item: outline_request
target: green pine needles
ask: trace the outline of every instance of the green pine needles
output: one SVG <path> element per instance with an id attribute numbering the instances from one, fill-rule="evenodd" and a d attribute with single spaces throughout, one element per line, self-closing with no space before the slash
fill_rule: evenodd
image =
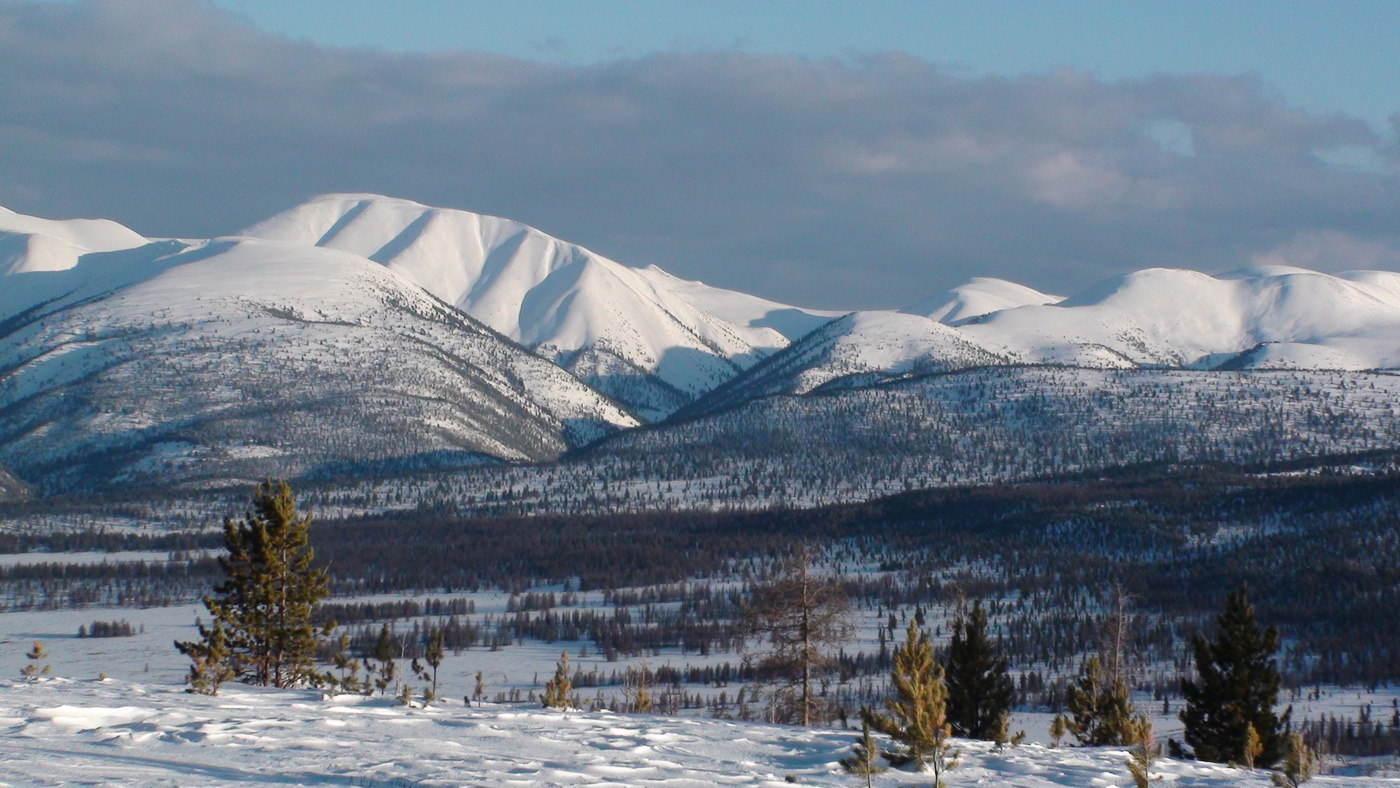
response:
<path id="1" fill-rule="evenodd" d="M 864 777 L 868 788 L 872 788 L 872 779 L 873 775 L 886 771 L 886 767 L 880 764 L 880 749 L 872 734 L 869 722 L 862 720 L 862 735 L 852 746 L 852 755 L 839 760 L 841 767 L 848 773 Z"/>
<path id="2" fill-rule="evenodd" d="M 313 607 L 328 595 L 327 572 L 312 567 L 313 553 L 309 545 L 310 516 L 299 515 L 289 486 L 281 481 L 260 484 L 253 498 L 253 507 L 240 523 L 228 518 L 223 525 L 227 555 L 218 558 L 226 579 L 202 600 L 213 618 L 213 626 L 199 625 L 200 639 L 174 645 L 193 662 L 189 678 L 192 691 L 214 694 L 222 682 L 234 678 L 249 684 L 280 687 L 320 684 L 324 677 L 313 668 L 318 640 L 333 630 L 334 622 L 318 629 L 311 624 Z"/>
<path id="3" fill-rule="evenodd" d="M 1247 596 L 1247 587 L 1243 584 L 1230 595 L 1217 621 L 1217 633 L 1213 641 L 1196 635 L 1193 642 L 1197 680 L 1183 680 L 1181 687 L 1187 706 L 1178 714 L 1185 726 L 1184 739 L 1199 760 L 1245 764 L 1268 768 L 1285 756 L 1285 728 L 1291 716 L 1291 708 L 1280 717 L 1274 712 L 1281 681 L 1273 656 L 1280 644 L 1277 629 L 1260 629 Z"/>
<path id="4" fill-rule="evenodd" d="M 1008 672 L 1008 661 L 998 656 L 996 647 L 989 638 L 986 612 L 979 599 L 969 610 L 960 609 L 953 625 L 946 666 L 948 718 L 955 736 L 1002 743 L 1010 738 L 1007 728 L 1014 697 L 1014 688 Z"/>
<path id="5" fill-rule="evenodd" d="M 935 661 L 929 639 L 911 618 L 906 631 L 906 642 L 894 654 L 891 676 L 894 692 L 885 702 L 887 713 L 879 713 L 868 708 L 862 709 L 863 722 L 872 728 L 891 737 L 899 748 L 884 755 L 895 766 L 910 765 L 917 771 L 932 770 L 935 788 L 943 787 L 942 775 L 958 766 L 959 752 L 953 749 L 950 741 L 952 733 L 946 712 L 947 696 L 943 667 Z"/>

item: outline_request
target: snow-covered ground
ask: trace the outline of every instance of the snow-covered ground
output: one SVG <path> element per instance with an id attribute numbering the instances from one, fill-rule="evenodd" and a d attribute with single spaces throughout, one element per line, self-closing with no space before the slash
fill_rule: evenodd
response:
<path id="1" fill-rule="evenodd" d="M 588 712 L 557 712 L 526 706 L 465 707 L 460 700 L 411 709 L 388 699 L 322 695 L 310 690 L 282 691 L 226 686 L 218 697 L 193 696 L 172 685 L 57 679 L 37 682 L 0 681 L 0 785 L 211 785 L 496 786 L 548 785 L 665 786 L 758 785 L 857 785 L 836 763 L 848 752 L 853 732 L 713 720 Z M 985 742 L 959 742 L 963 763 L 949 778 L 950 786 L 1130 786 L 1122 748 L 1052 749 L 1034 743 L 998 752 Z M 1216 765 L 1162 760 L 1155 769 L 1165 787 L 1268 786 L 1268 775 Z M 1400 786 L 1400 776 L 1318 776 L 1318 786 Z M 928 776 L 892 770 L 876 777 L 876 785 L 928 784 Z"/>

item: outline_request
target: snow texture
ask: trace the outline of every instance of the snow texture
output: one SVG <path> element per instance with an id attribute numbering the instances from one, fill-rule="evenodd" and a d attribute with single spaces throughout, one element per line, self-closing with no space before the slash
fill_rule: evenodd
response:
<path id="1" fill-rule="evenodd" d="M 550 711 L 532 707 L 492 705 L 467 709 L 460 700 L 411 709 L 388 699 L 353 696 L 322 697 L 317 692 L 262 690 L 228 684 L 218 697 L 188 695 L 169 685 L 59 680 L 0 683 L 0 761 L 5 785 L 250 785 L 464 786 L 575 785 L 640 786 L 788 785 L 851 786 L 857 781 L 837 766 L 855 737 L 851 732 L 688 718 Z M 950 785 L 991 785 L 1015 788 L 1103 787 L 1131 785 L 1124 763 L 1127 753 L 1119 748 L 1051 749 L 1034 743 L 997 752 L 985 742 L 958 742 L 964 764 L 948 776 Z M 1196 788 L 1269 785 L 1268 774 L 1209 764 L 1162 760 L 1153 770 L 1163 785 Z M 1322 776 L 1310 785 L 1367 788 L 1400 784 L 1388 777 Z M 927 785 L 928 776 L 892 770 L 875 778 L 877 786 Z"/>

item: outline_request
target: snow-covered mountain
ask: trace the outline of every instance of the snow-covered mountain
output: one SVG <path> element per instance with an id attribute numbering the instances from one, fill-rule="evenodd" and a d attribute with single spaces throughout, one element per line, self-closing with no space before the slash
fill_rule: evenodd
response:
<path id="1" fill-rule="evenodd" d="M 148 240 L 128 228 L 108 220 L 78 220 L 56 221 L 27 216 L 0 207 L 0 276 L 26 272 L 65 270 L 73 267 L 79 257 L 90 252 L 128 249 L 146 244 Z"/>
<path id="2" fill-rule="evenodd" d="M 984 346 L 1006 347 L 1024 362 L 1129 367 L 1388 369 L 1400 366 L 1400 274 L 1375 270 L 1331 275 L 1298 268 L 1271 266 L 1241 269 L 1218 277 L 1184 269 L 1148 269 L 1116 277 L 1055 304 L 1023 306 L 982 315 L 959 328 L 970 340 Z"/>
<path id="3" fill-rule="evenodd" d="M 243 237 L 197 242 L 159 241 L 123 250 L 81 254 L 65 269 L 51 259 L 6 273 L 0 298 L 0 458 L 27 478 L 44 480 L 50 488 L 114 484 L 217 483 L 275 475 L 342 475 L 362 471 L 507 460 L 545 460 L 637 421 L 624 410 L 559 367 L 520 348 L 381 264 L 344 252 Z"/>
<path id="4" fill-rule="evenodd" d="M 457 210 L 436 209 L 405 200 L 358 194 L 336 194 L 318 197 L 245 230 L 243 234 L 282 242 L 346 251 L 379 263 L 420 285 L 430 293 L 567 370 L 649 419 L 664 417 L 824 321 L 820 315 L 671 277 L 658 269 L 633 269 L 514 221 Z"/>
<path id="5" fill-rule="evenodd" d="M 778 394 L 805 394 L 828 386 L 859 387 L 894 378 L 1009 363 L 1008 359 L 967 340 L 957 329 L 923 316 L 893 312 L 854 312 L 827 323 L 720 388 L 681 414 L 686 416 L 726 409 L 756 398 Z"/>
<path id="6" fill-rule="evenodd" d="M 1331 275 L 1296 268 L 1254 267 L 1216 276 L 1169 268 L 1133 272 L 1064 298 L 998 279 L 980 278 L 899 311 L 829 312 L 798 308 L 672 276 L 657 268 L 630 268 L 514 221 L 371 195 L 328 195 L 311 200 L 231 237 L 205 241 L 149 240 L 111 221 L 38 219 L 0 209 L 0 460 L 39 485 L 195 482 L 268 475 L 333 475 L 500 460 L 540 461 L 645 421 L 718 412 L 758 398 L 870 386 L 933 373 L 1013 364 L 1113 368 L 1386 370 L 1400 368 L 1400 274 L 1373 270 Z"/>
<path id="7" fill-rule="evenodd" d="M 1064 300 L 1062 296 L 1049 295 L 1019 284 L 1000 279 L 984 277 L 976 277 L 968 282 L 952 289 L 946 293 L 930 298 L 900 310 L 905 313 L 924 316 L 948 325 L 953 325 L 994 312 L 1030 305 L 1054 304 Z"/>
<path id="8" fill-rule="evenodd" d="M 1116 277 L 1065 299 L 1001 280 L 981 278 L 898 312 L 858 312 L 825 325 L 721 387 L 687 410 L 687 414 L 718 411 L 759 396 L 805 393 L 820 388 L 859 386 L 940 371 L 1001 364 L 1050 364 L 1098 368 L 1287 369 L 1367 370 L 1400 368 L 1400 273 L 1363 271 L 1331 275 L 1298 268 L 1272 266 L 1241 269 L 1216 277 L 1190 270 L 1148 269 Z"/>

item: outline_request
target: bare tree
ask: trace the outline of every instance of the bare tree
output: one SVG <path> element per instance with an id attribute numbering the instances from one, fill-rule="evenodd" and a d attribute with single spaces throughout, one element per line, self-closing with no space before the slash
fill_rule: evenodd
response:
<path id="1" fill-rule="evenodd" d="M 805 546 L 793 551 L 778 577 L 753 589 L 746 613 L 747 630 L 751 638 L 766 640 L 770 648 L 755 665 L 759 675 L 778 684 L 774 692 L 774 720 L 811 726 L 821 709 L 813 687 L 834 665 L 833 648 L 849 639 L 851 630 L 849 603 L 841 586 L 813 572 L 811 550 Z"/>

